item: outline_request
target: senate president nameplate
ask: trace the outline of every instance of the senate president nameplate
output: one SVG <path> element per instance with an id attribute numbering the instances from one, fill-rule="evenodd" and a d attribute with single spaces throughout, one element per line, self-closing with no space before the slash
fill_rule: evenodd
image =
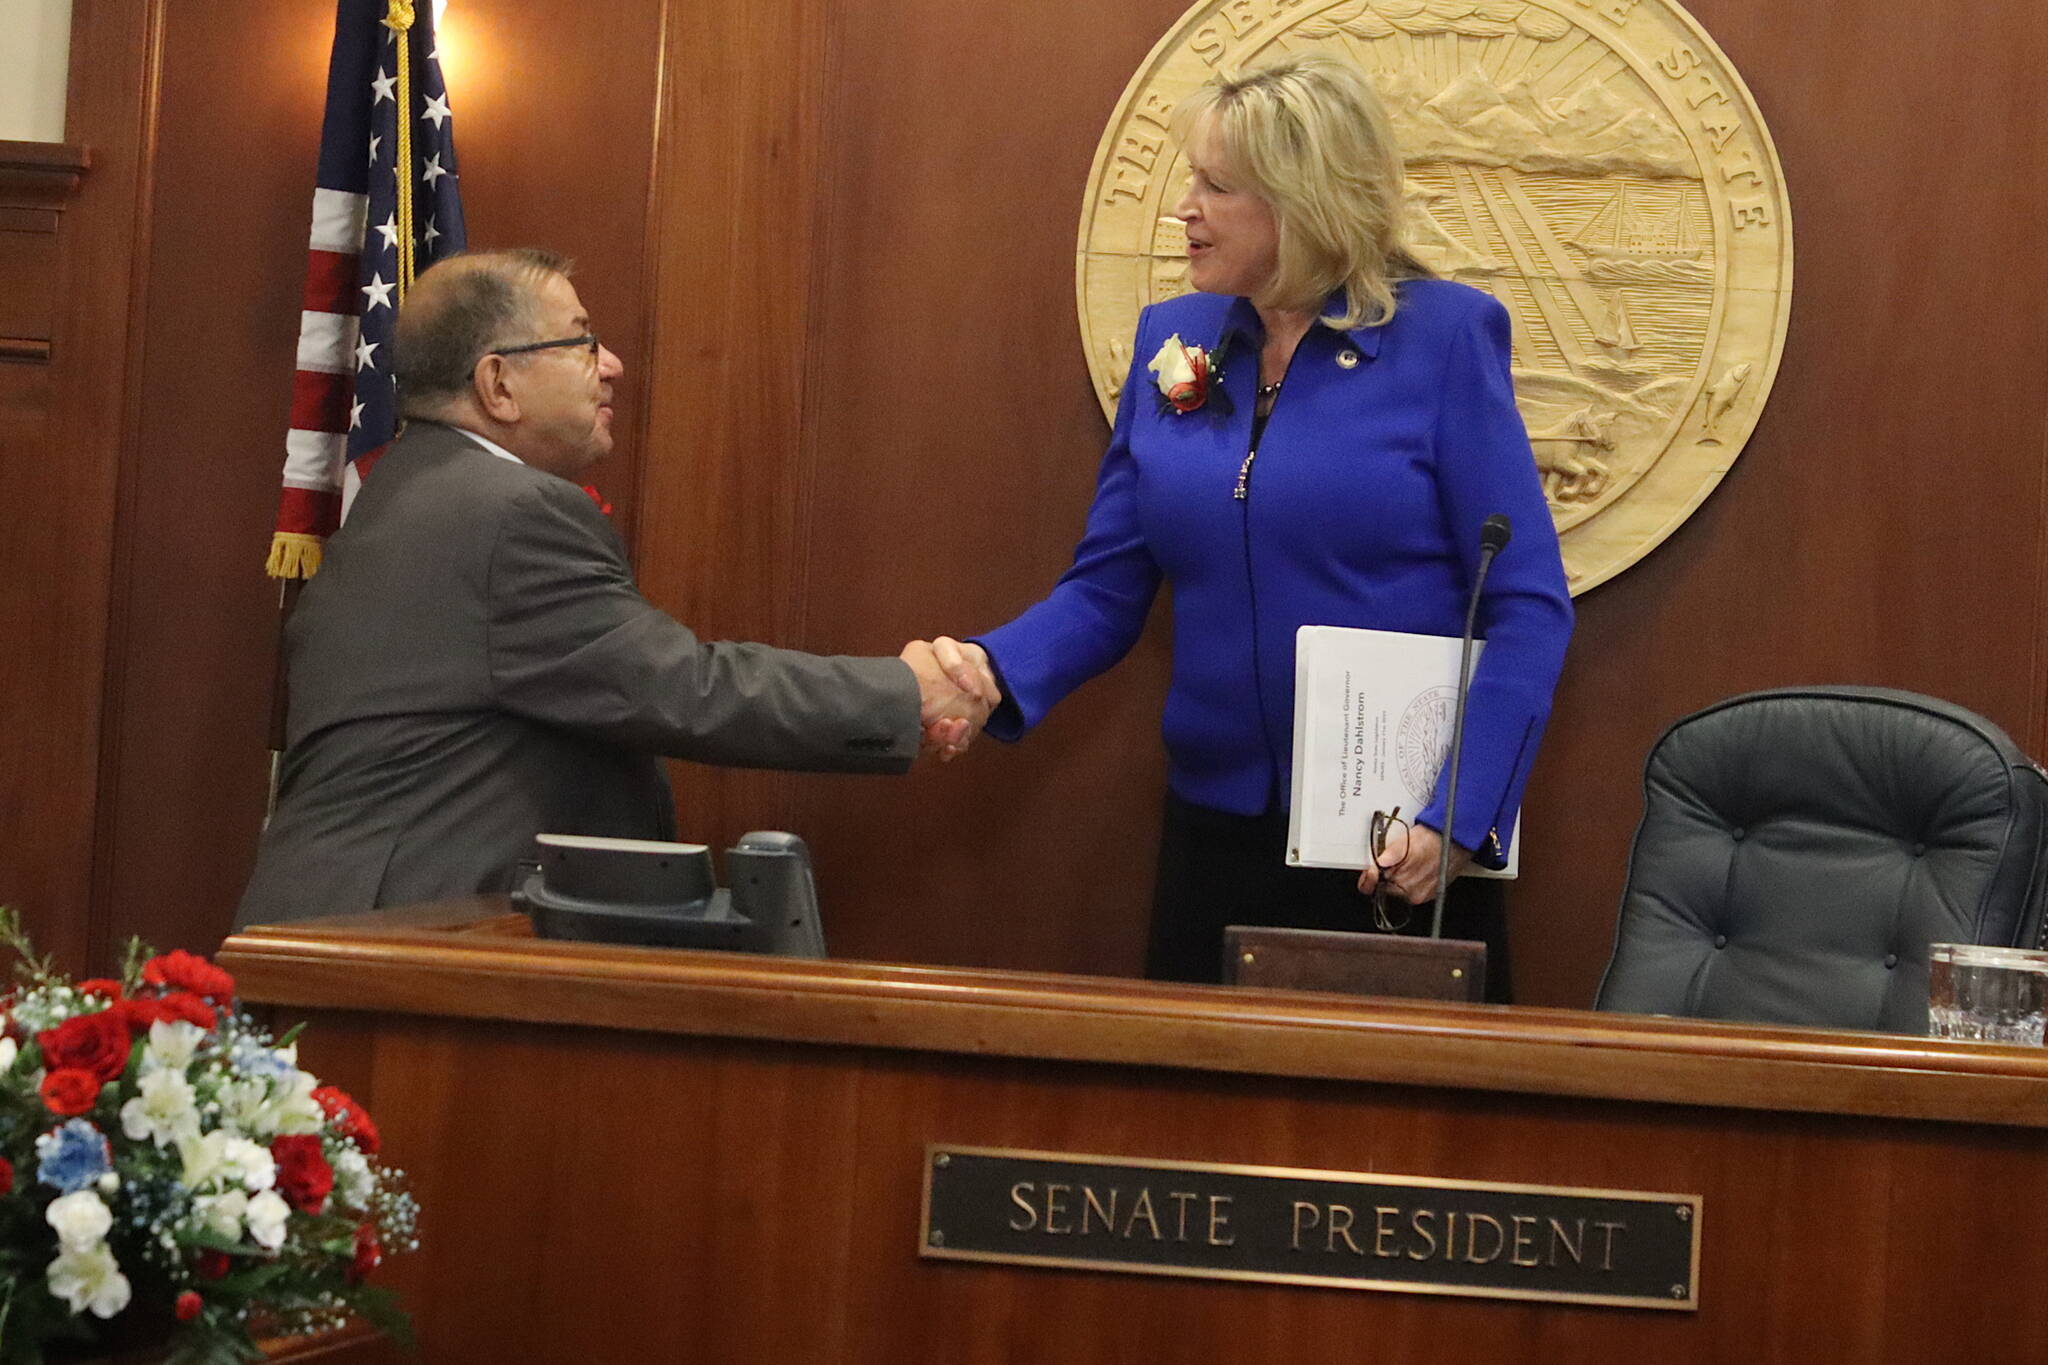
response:
<path id="1" fill-rule="evenodd" d="M 1701 1199 L 1696 1195 L 1557 1187 L 1362 1173 L 934 1145 L 926 1148 L 921 1254 L 930 1258 L 1403 1292 L 1682 1310 L 1697 1309 Z"/>

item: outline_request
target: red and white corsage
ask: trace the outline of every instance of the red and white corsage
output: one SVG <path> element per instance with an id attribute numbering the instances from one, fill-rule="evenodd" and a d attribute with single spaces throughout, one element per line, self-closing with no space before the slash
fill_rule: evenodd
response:
<path id="1" fill-rule="evenodd" d="M 1161 403 L 1161 410 L 1184 414 L 1196 411 L 1208 404 L 1221 376 L 1216 359 L 1202 346 L 1183 342 L 1177 333 L 1165 340 L 1147 367 L 1155 375 Z"/>

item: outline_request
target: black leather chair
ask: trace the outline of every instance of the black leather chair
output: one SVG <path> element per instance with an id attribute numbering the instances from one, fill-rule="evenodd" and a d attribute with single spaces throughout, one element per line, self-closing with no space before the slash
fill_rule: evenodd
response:
<path id="1" fill-rule="evenodd" d="M 1613 956 L 1598 992 L 1597 1009 L 1916 1033 L 1925 1032 L 1929 942 L 2041 946 L 2044 876 L 2048 876 L 2048 777 L 1997 727 L 1963 708 L 1919 694 L 1876 688 L 1806 686 L 1737 696 L 1678 721 L 1653 746 L 1645 772 L 1645 812 L 1633 844 Z"/>

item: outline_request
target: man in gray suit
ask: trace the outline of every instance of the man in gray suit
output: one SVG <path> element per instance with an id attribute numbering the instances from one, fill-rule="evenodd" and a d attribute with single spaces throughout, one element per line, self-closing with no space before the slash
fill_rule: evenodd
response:
<path id="1" fill-rule="evenodd" d="M 288 624 L 289 733 L 277 804 L 236 919 L 238 927 L 510 887 L 514 865 L 542 830 L 662 840 L 676 837 L 673 797 L 657 756 L 753 767 L 902 773 L 923 748 L 949 754 L 967 742 L 993 698 L 958 691 L 921 641 L 896 658 L 822 657 L 755 644 L 705 642 L 639 595 L 618 537 L 579 483 L 611 445 L 611 388 L 623 366 L 596 338 L 560 257 L 524 251 L 462 255 L 435 265 L 415 283 L 395 324 L 394 351 L 407 425 L 368 478 Z"/>

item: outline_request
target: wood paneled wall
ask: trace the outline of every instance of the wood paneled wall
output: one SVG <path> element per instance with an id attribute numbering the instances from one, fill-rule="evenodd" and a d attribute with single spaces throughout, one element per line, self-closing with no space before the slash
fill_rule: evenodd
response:
<path id="1" fill-rule="evenodd" d="M 978 630 L 1007 618 L 1050 586 L 1078 533 L 1106 430 L 1088 382 L 1071 301 L 1073 229 L 1094 144 L 1125 80 L 1182 9 L 1181 0 L 964 7 L 932 0 L 625 1 L 596 18 L 571 0 L 454 0 L 444 32 L 473 241 L 555 245 L 582 260 L 579 288 L 628 368 L 622 450 L 602 472 L 650 596 L 704 632 L 830 651 L 892 653 L 911 635 Z M 1641 565 L 1589 594 L 1526 818 L 1525 876 L 1513 896 L 1522 997 L 1583 1004 L 1607 955 L 1645 750 L 1670 719 L 1736 690 L 1806 681 L 1874 682 L 1934 692 L 1985 712 L 2038 754 L 2048 750 L 2048 224 L 2033 201 L 2048 174 L 2048 128 L 2029 93 L 2048 56 L 2048 18 L 2029 0 L 1789 7 L 1764 0 L 1693 0 L 1690 9 L 1742 70 L 1778 139 L 1800 253 L 1792 328 L 1778 384 L 1750 447 L 1700 513 Z M 238 0 L 159 9 L 161 0 L 78 0 L 72 126 L 96 156 L 66 223 L 101 225 L 67 244 L 64 308 L 100 329 L 47 368 L 52 416 L 21 425 L 22 369 L 0 367 L 1 623 L 0 900 L 20 902 L 48 940 L 83 953 L 136 929 L 166 944 L 217 940 L 247 872 L 262 804 L 274 588 L 259 575 L 279 469 L 330 2 Z M 834 951 L 844 955 L 1123 973 L 1138 968 L 1163 768 L 1156 734 L 1169 624 L 1161 618 L 1122 667 L 1073 696 L 1031 739 L 900 781 L 677 770 L 686 832 L 722 842 L 753 826 L 793 827 L 813 843 Z"/>

